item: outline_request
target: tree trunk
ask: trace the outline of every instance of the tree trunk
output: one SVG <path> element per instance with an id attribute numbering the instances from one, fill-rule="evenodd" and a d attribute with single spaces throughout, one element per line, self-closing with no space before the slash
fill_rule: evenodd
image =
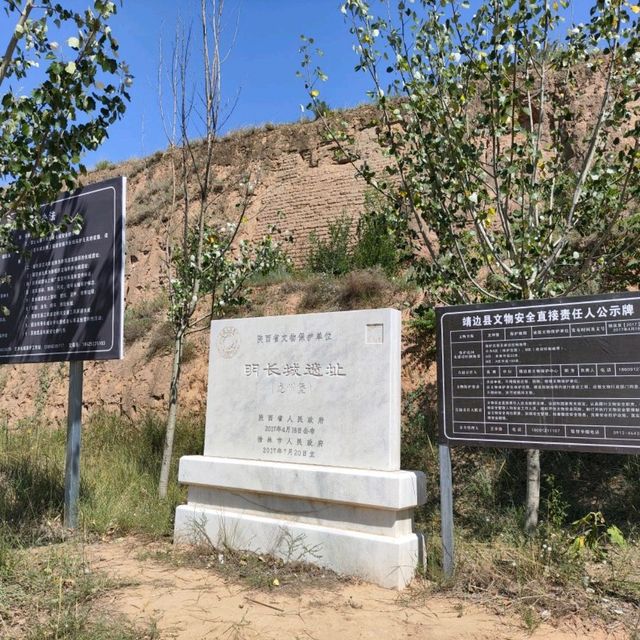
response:
<path id="1" fill-rule="evenodd" d="M 13 54 L 19 40 L 19 33 L 23 32 L 29 16 L 34 6 L 34 0 L 28 0 L 24 8 L 21 13 L 20 17 L 6 50 L 2 61 L 0 64 L 0 86 L 6 78 L 8 69 L 12 59 Z"/>
<path id="2" fill-rule="evenodd" d="M 540 450 L 531 449 L 527 451 L 527 466 L 526 473 L 527 477 L 525 513 L 525 532 L 529 537 L 535 534 L 538 524 L 540 497 L 540 483 L 541 479 L 540 466 Z M 523 290 L 523 299 L 534 300 L 534 295 L 525 283 Z"/>
<path id="3" fill-rule="evenodd" d="M 526 507 L 525 531 L 530 537 L 535 533 L 538 523 L 540 496 L 540 450 L 527 450 L 527 484 Z"/>
<path id="4" fill-rule="evenodd" d="M 184 330 L 180 329 L 176 336 L 174 346 L 174 354 L 170 390 L 168 413 L 166 426 L 165 441 L 158 490 L 160 498 L 165 498 L 167 495 L 169 476 L 172 456 L 177 415 L 178 399 L 178 388 L 181 370 L 182 356 L 184 341 Z"/>

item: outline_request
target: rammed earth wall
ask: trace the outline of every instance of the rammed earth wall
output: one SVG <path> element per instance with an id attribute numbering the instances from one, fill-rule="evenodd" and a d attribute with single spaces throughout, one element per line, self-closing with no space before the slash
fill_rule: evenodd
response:
<path id="1" fill-rule="evenodd" d="M 220 220 L 232 217 L 241 198 L 241 183 L 249 179 L 254 188 L 243 233 L 247 237 L 260 237 L 274 224 L 293 233 L 293 242 L 287 249 L 297 265 L 303 264 L 308 251 L 310 233 L 324 236 L 329 222 L 343 215 L 356 218 L 362 213 L 366 188 L 362 180 L 356 180 L 354 167 L 342 160 L 333 143 L 327 142 L 321 122 L 302 122 L 288 125 L 270 125 L 232 133 L 218 142 L 215 149 L 212 209 Z M 144 307 L 155 309 L 153 321 L 142 337 L 125 345 L 124 360 L 85 364 L 85 410 L 102 408 L 135 417 L 149 409 L 164 411 L 169 383 L 169 353 L 165 345 L 158 349 L 152 345 L 165 318 L 161 297 L 165 289 L 164 246 L 167 230 L 176 227 L 171 218 L 173 184 L 170 159 L 167 152 L 158 152 L 150 157 L 130 160 L 90 174 L 85 179 L 85 185 L 122 174 L 127 177 L 127 243 L 125 296 L 128 322 Z M 4 413 L 10 424 L 33 415 L 39 388 L 47 387 L 44 414 L 47 419 L 62 421 L 65 415 L 67 375 L 66 364 L 0 366 L 0 418 Z M 202 410 L 206 393 L 207 344 L 202 333 L 194 338 L 198 345 L 192 360 L 185 365 L 181 392 L 184 411 Z M 369 106 L 340 114 L 355 139 L 354 150 L 376 168 L 383 162 L 376 149 L 373 122 L 375 113 Z"/>

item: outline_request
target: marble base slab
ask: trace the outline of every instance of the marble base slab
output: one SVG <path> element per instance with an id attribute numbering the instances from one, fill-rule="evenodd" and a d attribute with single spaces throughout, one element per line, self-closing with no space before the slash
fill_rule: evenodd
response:
<path id="1" fill-rule="evenodd" d="M 388 588 L 402 589 L 410 582 L 418 565 L 423 564 L 423 538 L 412 531 L 413 508 L 426 501 L 425 476 L 421 472 L 398 471 L 369 471 L 313 465 L 251 461 L 203 456 L 187 456 L 180 460 L 179 480 L 189 486 L 188 504 L 177 508 L 175 524 L 175 542 L 192 543 L 208 539 L 212 544 L 274 555 L 288 561 L 304 561 L 367 580 Z"/>
<path id="2" fill-rule="evenodd" d="M 413 579 L 417 565 L 421 563 L 423 545 L 421 537 L 415 534 L 408 534 L 398 537 L 390 537 L 314 525 L 271 517 L 263 517 L 232 512 L 202 505 L 181 505 L 176 511 L 175 538 L 177 542 L 193 543 L 206 532 L 206 536 L 219 548 L 224 544 L 232 548 L 270 554 L 288 561 L 302 561 L 328 568 L 340 573 L 359 577 L 387 588 L 402 589 Z"/>
<path id="3" fill-rule="evenodd" d="M 410 471 L 379 471 L 333 467 L 318 465 L 257 461 L 221 457 L 192 455 L 181 457 L 179 467 L 179 482 L 187 485 L 211 486 L 262 493 L 269 493 L 367 506 L 393 510 L 407 509 L 426 502 L 426 487 L 423 473 Z"/>

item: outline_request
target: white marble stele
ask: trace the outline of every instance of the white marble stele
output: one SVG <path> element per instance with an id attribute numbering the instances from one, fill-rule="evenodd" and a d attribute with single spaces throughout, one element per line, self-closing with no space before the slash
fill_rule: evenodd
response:
<path id="1" fill-rule="evenodd" d="M 423 559 L 423 539 L 413 531 L 413 510 L 426 501 L 425 474 L 400 470 L 400 312 L 391 308 L 359 311 L 214 321 L 211 327 L 209 378 L 204 456 L 186 456 L 180 460 L 179 481 L 188 485 L 188 503 L 176 509 L 175 541 L 190 543 L 206 539 L 215 545 L 273 554 L 290 561 L 309 562 L 393 588 L 406 587 Z"/>

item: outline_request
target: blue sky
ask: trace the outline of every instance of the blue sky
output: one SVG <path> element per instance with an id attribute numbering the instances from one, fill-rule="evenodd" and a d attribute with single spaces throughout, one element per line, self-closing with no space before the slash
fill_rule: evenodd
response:
<path id="1" fill-rule="evenodd" d="M 307 102 L 303 81 L 295 75 L 300 66 L 300 34 L 312 36 L 324 53 L 321 63 L 330 80 L 322 85 L 322 97 L 332 108 L 349 107 L 366 101 L 367 82 L 364 74 L 356 74 L 352 69 L 357 62 L 348 28 L 339 9 L 341 0 L 225 0 L 224 36 L 227 43 L 236 38 L 223 69 L 223 104 L 236 104 L 225 124 L 223 132 L 268 122 L 291 122 L 301 118 L 301 105 Z M 125 0 L 112 23 L 113 33 L 119 41 L 122 59 L 126 60 L 135 79 L 131 90 L 132 100 L 123 119 L 110 129 L 110 137 L 98 151 L 86 157 L 85 162 L 90 167 L 100 160 L 116 161 L 148 155 L 167 146 L 159 112 L 157 81 L 161 39 L 169 50 L 178 17 L 187 25 L 198 14 L 199 0 Z M 585 19 L 590 0 L 574 0 L 568 21 Z M 90 0 L 66 0 L 63 4 L 76 8 L 85 8 Z M 3 41 L 10 24 L 0 14 L 0 37 Z"/>
<path id="2" fill-rule="evenodd" d="M 292 122 L 302 117 L 300 106 L 308 102 L 302 80 L 295 75 L 300 66 L 300 35 L 312 36 L 325 54 L 319 62 L 330 79 L 321 86 L 322 97 L 333 108 L 354 106 L 367 100 L 368 83 L 365 74 L 356 74 L 353 69 L 358 60 L 351 47 L 353 42 L 340 9 L 340 0 L 225 0 L 225 36 L 227 42 L 235 36 L 235 41 L 223 70 L 223 103 L 235 105 L 222 132 L 269 122 Z M 123 121 L 112 128 L 109 141 L 87 161 L 90 165 L 101 159 L 116 161 L 133 156 L 144 156 L 166 147 L 167 143 L 160 123 L 157 94 L 157 70 L 161 37 L 168 46 L 173 36 L 178 13 L 185 24 L 198 12 L 199 0 L 125 0 L 113 24 L 114 34 L 119 38 L 123 58 L 127 60 L 135 77 L 131 103 Z M 574 0 L 567 16 L 568 22 L 587 19 L 587 8 L 593 3 L 587 0 Z M 471 5 L 470 12 L 479 2 L 475 0 Z"/>
<path id="3" fill-rule="evenodd" d="M 235 41 L 222 71 L 223 102 L 229 115 L 223 131 L 270 122 L 278 123 L 295 121 L 301 117 L 300 105 L 307 102 L 303 81 L 295 75 L 300 66 L 300 34 L 313 36 L 325 52 L 321 62 L 331 78 L 323 88 L 323 95 L 332 107 L 352 106 L 366 100 L 366 78 L 353 72 L 356 59 L 346 25 L 336 0 L 226 0 L 224 37 L 227 43 L 235 37 Z M 113 31 L 120 43 L 122 58 L 127 61 L 135 78 L 131 93 L 132 99 L 124 119 L 111 129 L 109 140 L 87 160 L 89 166 L 102 159 L 117 161 L 133 156 L 144 156 L 167 146 L 159 115 L 157 81 L 160 41 L 162 37 L 168 51 L 175 32 L 177 14 L 186 24 L 200 2 L 193 0 L 126 0 L 113 23 Z"/>

